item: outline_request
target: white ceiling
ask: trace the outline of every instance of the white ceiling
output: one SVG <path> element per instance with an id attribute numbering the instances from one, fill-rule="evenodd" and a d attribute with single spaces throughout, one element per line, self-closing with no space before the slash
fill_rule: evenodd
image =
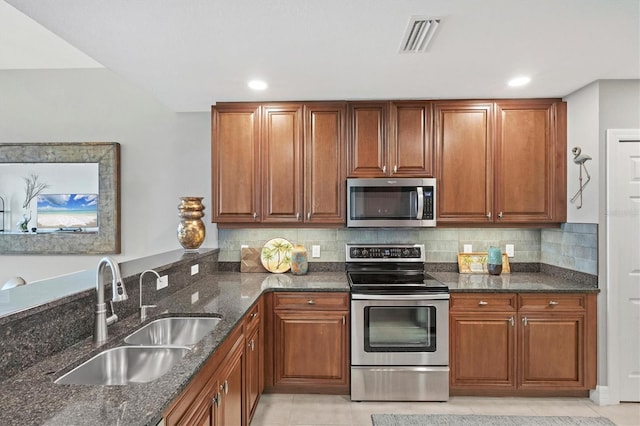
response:
<path id="1" fill-rule="evenodd" d="M 62 67 L 54 63 L 68 61 L 69 67 L 104 66 L 146 89 L 175 111 L 207 111 L 217 101 L 284 100 L 561 97 L 597 79 L 640 79 L 640 0 L 250 0 L 6 0 L 19 10 L 84 53 L 67 59 L 57 54 L 44 60 L 42 68 Z M 411 15 L 441 18 L 441 24 L 426 54 L 399 54 L 400 42 Z M 2 20 L 8 8 L 0 3 L 0 40 L 19 47 L 29 31 L 6 31 Z M 530 85 L 518 89 L 506 86 L 507 79 L 524 74 L 532 77 Z M 268 81 L 270 87 L 264 92 L 252 92 L 245 84 L 254 77 Z M 19 68 L 2 54 L 0 68 Z M 24 53 L 15 48 L 16 60 Z M 52 49 L 32 53 L 44 55 Z"/>

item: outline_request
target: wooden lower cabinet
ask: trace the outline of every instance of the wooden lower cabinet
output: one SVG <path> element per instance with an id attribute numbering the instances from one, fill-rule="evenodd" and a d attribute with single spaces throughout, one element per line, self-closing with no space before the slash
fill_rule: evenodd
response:
<path id="1" fill-rule="evenodd" d="M 241 322 L 226 338 L 183 392 L 172 404 L 164 416 L 166 426 L 180 425 L 219 426 L 248 426 L 255 411 L 259 397 L 263 390 L 264 348 L 262 335 L 264 331 L 263 310 L 263 301 L 262 296 L 249 311 Z"/>
<path id="2" fill-rule="evenodd" d="M 243 425 L 242 399 L 243 385 L 244 335 L 243 335 L 242 324 L 234 329 L 216 352 L 211 356 L 202 369 L 192 380 L 180 396 L 176 399 L 165 413 L 164 417 L 166 426 L 181 425 L 232 426 Z"/>
<path id="3" fill-rule="evenodd" d="M 245 340 L 245 416 L 248 424 L 251 420 L 253 416 L 264 387 L 264 341 L 263 300 L 261 297 L 258 302 L 246 316 L 245 325 L 245 335 L 247 336 Z"/>
<path id="4" fill-rule="evenodd" d="M 270 294 L 271 314 L 270 321 L 267 325 L 271 332 L 269 345 L 272 349 L 272 355 L 269 364 L 264 367 L 269 371 L 265 375 L 265 389 L 274 392 L 294 392 L 348 394 L 349 390 L 349 297 L 348 293 L 277 293 Z"/>
<path id="5" fill-rule="evenodd" d="M 536 294 L 476 294 L 452 294 L 450 316 L 450 390 L 452 395 L 511 395 L 583 395 L 596 386 L 596 295 L 584 293 L 578 294 L 556 294 L 552 293 Z"/>
<path id="6" fill-rule="evenodd" d="M 218 400 L 215 404 L 213 425 L 220 426 L 243 425 L 243 412 L 242 408 L 243 394 L 243 387 L 244 339 L 242 338 L 236 348 L 233 350 L 221 371 L 218 381 Z"/>
<path id="7" fill-rule="evenodd" d="M 514 315 L 507 313 L 488 313 L 481 316 L 477 314 L 461 314 L 453 313 L 450 318 L 451 340 L 451 360 L 450 381 L 452 387 L 465 387 L 472 388 L 490 386 L 494 388 L 513 390 L 516 385 L 515 352 L 515 340 Z"/>

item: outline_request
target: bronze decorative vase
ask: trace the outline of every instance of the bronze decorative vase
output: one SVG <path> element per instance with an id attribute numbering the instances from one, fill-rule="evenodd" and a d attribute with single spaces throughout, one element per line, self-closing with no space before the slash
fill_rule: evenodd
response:
<path id="1" fill-rule="evenodd" d="M 204 207 L 202 203 L 203 197 L 180 197 L 180 204 L 178 205 L 179 215 L 181 221 L 178 226 L 177 231 L 177 236 L 178 240 L 186 252 L 197 252 L 205 238 L 206 230 L 205 226 L 201 218 L 204 217 Z"/>

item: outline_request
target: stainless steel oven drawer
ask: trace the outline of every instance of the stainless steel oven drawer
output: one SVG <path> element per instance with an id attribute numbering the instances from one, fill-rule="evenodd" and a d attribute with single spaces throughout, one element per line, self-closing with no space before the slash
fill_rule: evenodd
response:
<path id="1" fill-rule="evenodd" d="M 351 401 L 449 401 L 449 367 L 351 367 Z"/>

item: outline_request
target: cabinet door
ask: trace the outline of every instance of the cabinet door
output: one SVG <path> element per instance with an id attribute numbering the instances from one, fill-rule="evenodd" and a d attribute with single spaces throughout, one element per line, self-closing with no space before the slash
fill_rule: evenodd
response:
<path id="1" fill-rule="evenodd" d="M 260 155 L 259 148 L 260 126 L 260 106 L 256 104 L 242 104 L 226 105 L 222 104 L 212 108 L 212 160 L 213 222 L 254 222 L 260 213 Z"/>
<path id="2" fill-rule="evenodd" d="M 516 385 L 515 346 L 516 335 L 514 314 L 485 312 L 472 314 L 460 314 L 456 313 L 450 315 L 450 385 L 452 390 L 459 389 L 495 389 L 514 390 Z"/>
<path id="3" fill-rule="evenodd" d="M 340 387 L 341 391 L 347 390 L 349 361 L 348 350 L 347 312 L 313 311 L 309 312 L 301 311 L 275 311 L 274 316 L 275 327 L 274 334 L 274 386 L 290 385 L 289 389 L 293 389 L 297 385 L 313 393 L 321 391 L 323 385 Z"/>
<path id="4" fill-rule="evenodd" d="M 216 425 L 223 426 L 234 426 L 243 425 L 243 411 L 242 407 L 243 393 L 243 379 L 244 345 L 243 346 L 244 339 L 242 339 L 233 352 L 227 359 L 221 369 L 219 380 L 220 400 L 216 415 Z"/>
<path id="5" fill-rule="evenodd" d="M 251 419 L 256 407 L 261 391 L 260 373 L 261 369 L 261 358 L 260 329 L 256 328 L 248 337 L 246 341 L 246 399 L 245 410 L 247 419 Z"/>
<path id="6" fill-rule="evenodd" d="M 436 158 L 436 175 L 438 179 L 437 198 L 437 219 L 439 223 L 454 222 L 477 223 L 486 223 L 491 222 L 494 214 L 493 209 L 492 129 L 492 104 L 462 101 L 451 101 L 434 103 Z"/>
<path id="7" fill-rule="evenodd" d="M 303 192 L 302 187 L 303 177 L 302 173 L 303 159 L 302 132 L 302 106 L 297 104 L 285 104 L 281 105 L 263 105 L 262 134 L 261 146 L 262 150 L 262 157 L 263 223 L 296 222 L 302 220 L 303 207 L 302 198 Z"/>
<path id="8" fill-rule="evenodd" d="M 529 388 L 541 389 L 576 388 L 581 388 L 585 386 L 585 313 L 568 313 L 554 315 L 536 314 L 520 314 L 521 337 L 519 347 L 519 386 L 524 389 Z"/>
<path id="9" fill-rule="evenodd" d="M 499 101 L 496 107 L 495 189 L 497 220 L 501 222 L 562 222 L 566 217 L 566 130 L 563 118 L 558 119 L 557 111 L 564 112 L 564 104 L 558 105 L 552 101 L 536 100 L 527 101 Z"/>
<path id="10" fill-rule="evenodd" d="M 389 142 L 389 171 L 391 175 L 401 177 L 433 177 L 433 140 L 431 136 L 431 125 L 432 121 L 431 104 L 427 102 L 391 102 Z"/>
<path id="11" fill-rule="evenodd" d="M 349 125 L 347 169 L 348 177 L 385 177 L 388 172 L 388 153 L 386 124 L 388 120 L 388 102 L 354 102 L 349 104 Z"/>
<path id="12" fill-rule="evenodd" d="M 346 103 L 319 103 L 305 105 L 304 134 L 305 145 L 304 196 L 304 221 L 310 223 L 345 224 L 345 127 Z"/>

